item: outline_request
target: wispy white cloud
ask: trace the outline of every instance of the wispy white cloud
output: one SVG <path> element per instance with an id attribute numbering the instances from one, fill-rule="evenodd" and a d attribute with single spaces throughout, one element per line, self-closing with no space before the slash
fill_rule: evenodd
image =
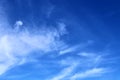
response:
<path id="1" fill-rule="evenodd" d="M 67 54 L 68 53 L 70 53 L 73 52 L 71 53 L 75 52 L 79 51 L 79 50 L 84 48 L 88 46 L 89 45 L 93 44 L 93 41 L 91 40 L 89 40 L 85 43 L 81 43 L 81 44 L 70 47 L 71 46 L 67 46 L 59 52 L 60 55 Z M 78 55 L 82 55 L 86 56 L 89 54 L 85 55 L 87 54 L 84 52 L 81 54 L 81 53 Z M 62 29 L 66 29 L 65 28 L 61 29 L 64 31 L 64 32 L 68 32 L 65 30 Z M 91 53 L 89 56 L 91 55 L 92 56 L 95 54 L 92 55 Z"/>
<path id="2" fill-rule="evenodd" d="M 95 57 L 97 55 L 93 53 L 83 52 L 81 52 L 77 55 L 90 58 L 93 57 Z"/>
<path id="3" fill-rule="evenodd" d="M 74 47 L 67 48 L 60 51 L 59 54 L 61 55 L 72 52 L 76 51 L 78 48 L 78 46 L 74 46 Z"/>
<path id="4" fill-rule="evenodd" d="M 102 55 L 95 53 L 85 52 L 81 52 L 77 54 L 79 55 L 78 56 L 84 57 L 85 58 L 84 62 L 85 61 L 90 65 L 93 65 L 95 67 L 99 66 L 99 63 L 100 65 L 103 61 L 104 60 L 103 55 Z M 89 63 L 90 63 L 91 64 L 89 64 Z"/>
<path id="5" fill-rule="evenodd" d="M 48 29 L 48 28 L 41 29 L 37 30 L 33 28 L 30 30 L 29 28 L 27 31 L 26 27 L 22 21 L 20 20 L 16 21 L 16 22 L 13 26 L 13 27 L 9 24 L 6 12 L 4 12 L 4 8 L 0 6 L 0 75 L 4 74 L 6 71 L 17 65 L 19 65 L 23 64 L 28 61 L 27 56 L 31 54 L 29 53 L 36 51 L 34 50 L 39 50 L 39 53 L 46 53 L 52 51 L 61 49 L 62 46 L 66 44 L 58 38 L 62 37 L 60 36 L 66 33 L 66 28 L 65 30 L 66 25 L 63 23 L 58 23 L 58 26 L 56 26 L 57 28 Z M 49 15 L 51 12 L 50 10 L 50 12 Z M 13 28 L 14 26 L 14 29 L 11 28 Z"/>
<path id="6" fill-rule="evenodd" d="M 23 24 L 24 23 L 20 20 L 18 21 L 16 21 L 15 25 L 18 26 L 22 26 Z"/>
<path id="7" fill-rule="evenodd" d="M 102 75 L 107 72 L 107 69 L 105 68 L 92 68 L 94 69 L 90 69 L 83 72 L 74 74 L 70 79 L 71 80 L 75 80 L 84 78 L 93 77 L 98 77 Z"/>
<path id="8" fill-rule="evenodd" d="M 65 42 L 63 42 L 59 40 L 60 36 L 61 35 L 63 35 L 63 33 L 61 34 L 61 32 L 63 28 L 64 31 L 63 26 L 59 25 L 64 23 L 59 23 L 58 28 L 58 29 L 51 30 L 47 29 L 43 29 L 39 31 L 41 32 L 37 32 L 37 34 L 33 32 L 31 34 L 31 32 L 27 30 L 28 31 L 19 31 L 19 30 L 24 27 L 22 27 L 23 23 L 22 21 L 16 21 L 15 25 L 15 29 L 7 32 L 6 33 L 2 33 L 1 31 L 0 35 L 1 33 L 0 40 L 0 75 L 4 73 L 9 69 L 14 66 L 25 63 L 27 59 L 24 59 L 28 56 L 26 55 L 30 55 L 30 53 L 36 50 L 38 50 L 42 52 L 43 53 L 49 52 L 51 51 L 58 50 L 58 46 L 59 47 Z M 4 32 L 8 29 L 7 28 L 3 30 L 5 31 Z M 62 29 L 61 28 L 59 27 L 62 27 Z"/>
<path id="9" fill-rule="evenodd" d="M 22 27 L 23 23 L 20 19 L 18 22 L 17 20 L 14 26 L 15 26 L 15 31 L 19 31 L 19 28 Z"/>
<path id="10" fill-rule="evenodd" d="M 48 80 L 62 80 L 66 78 L 67 76 L 71 75 L 71 74 L 77 66 L 78 64 L 79 63 L 74 63 L 72 64 L 68 67 L 63 69 L 58 75 L 54 75 L 56 76 Z"/>
<path id="11" fill-rule="evenodd" d="M 71 57 L 69 56 L 68 58 L 61 60 L 60 64 L 64 66 L 68 66 L 73 64 L 71 63 L 79 63 L 75 66 L 77 67 L 72 68 L 70 67 L 66 68 L 63 70 L 57 75 L 56 76 L 49 80 L 76 80 L 85 78 L 94 77 L 99 77 L 103 75 L 105 74 L 103 73 L 107 73 L 111 70 L 107 70 L 109 69 L 104 67 L 97 67 L 102 64 L 100 63 L 103 63 L 103 59 L 104 60 L 102 55 L 96 53 L 82 52 L 78 54 L 81 58 L 78 59 L 77 57 L 75 58 L 76 57 Z M 104 63 L 106 63 L 105 60 Z"/>
<path id="12" fill-rule="evenodd" d="M 84 56 L 86 57 L 79 59 L 78 59 L 74 57 L 72 58 L 73 57 L 69 57 L 60 61 L 60 65 L 64 66 L 62 67 L 70 66 L 66 68 L 65 68 L 58 73 L 58 75 L 54 75 L 54 77 L 48 80 L 75 80 L 84 78 L 93 77 L 98 77 L 103 75 L 103 74 L 108 72 L 108 68 L 104 68 L 104 67 L 99 68 L 98 65 L 102 64 L 99 62 L 102 60 L 102 56 L 100 56 L 96 54 L 92 53 L 90 56 L 90 53 L 86 53 L 83 55 L 83 53 L 81 53 L 83 57 Z M 74 64 L 75 62 L 75 66 Z M 84 70 L 86 71 L 83 71 Z"/>

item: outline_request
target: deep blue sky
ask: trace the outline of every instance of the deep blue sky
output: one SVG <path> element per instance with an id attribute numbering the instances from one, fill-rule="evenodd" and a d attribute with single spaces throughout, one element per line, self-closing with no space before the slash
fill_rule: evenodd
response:
<path id="1" fill-rule="evenodd" d="M 119 63 L 120 57 L 120 35 L 119 37 L 120 31 L 120 0 L 0 0 L 0 25 L 1 30 L 0 37 L 0 66 L 0 80 L 120 80 L 120 71 L 119 73 L 120 67 Z"/>

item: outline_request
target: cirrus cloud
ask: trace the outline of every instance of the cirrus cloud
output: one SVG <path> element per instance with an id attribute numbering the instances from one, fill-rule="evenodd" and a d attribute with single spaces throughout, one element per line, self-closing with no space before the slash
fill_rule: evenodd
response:
<path id="1" fill-rule="evenodd" d="M 37 34 L 33 32 L 31 34 L 31 32 L 27 30 L 19 31 L 19 30 L 24 27 L 22 27 L 23 23 L 22 21 L 16 21 L 15 26 L 15 28 L 10 31 L 6 32 L 7 33 L 0 33 L 1 34 L 0 39 L 0 75 L 1 75 L 6 72 L 6 71 L 12 67 L 22 63 L 22 64 L 27 61 L 24 61 L 27 56 L 31 54 L 29 53 L 36 51 L 34 50 L 39 50 L 41 53 L 45 53 L 56 50 L 60 49 L 61 44 L 63 44 L 65 43 L 59 40 L 59 39 L 62 34 L 63 36 L 63 32 L 61 35 L 61 31 L 66 29 L 62 29 L 65 28 L 65 24 L 63 27 L 63 23 L 59 23 L 58 26 L 59 28 L 57 29 L 52 29 L 54 30 L 50 29 L 51 30 L 47 29 L 43 29 L 39 30 L 39 33 L 36 29 L 37 33 Z M 4 29 L 4 32 L 7 30 L 8 29 Z M 61 26 L 63 28 L 60 28 Z"/>

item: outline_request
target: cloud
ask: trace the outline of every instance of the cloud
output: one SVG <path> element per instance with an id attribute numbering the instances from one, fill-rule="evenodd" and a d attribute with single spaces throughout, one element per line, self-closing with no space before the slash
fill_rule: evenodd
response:
<path id="1" fill-rule="evenodd" d="M 92 77 L 96 77 L 100 76 L 108 71 L 106 70 L 108 69 L 102 68 L 92 68 L 94 69 L 90 69 L 84 72 L 74 74 L 70 79 L 71 80 L 75 80 L 85 78 Z"/>
<path id="2" fill-rule="evenodd" d="M 98 53 L 85 52 L 81 52 L 77 54 L 79 55 L 78 56 L 82 57 L 86 60 L 83 60 L 91 64 L 88 65 L 93 65 L 95 67 L 99 66 L 103 61 L 103 59 L 106 64 L 106 61 L 104 59 L 104 55 L 96 54 Z"/>
<path id="3" fill-rule="evenodd" d="M 97 55 L 93 53 L 84 52 L 82 52 L 77 55 L 90 58 L 92 57 L 95 57 Z"/>
<path id="4" fill-rule="evenodd" d="M 23 24 L 23 22 L 19 20 L 20 21 L 16 21 L 15 25 L 18 26 L 22 26 Z"/>
<path id="5" fill-rule="evenodd" d="M 20 19 L 19 21 L 16 21 L 15 26 L 15 31 L 19 31 L 21 29 L 19 28 L 23 26 L 23 23 Z"/>
<path id="6" fill-rule="evenodd" d="M 61 55 L 72 52 L 76 51 L 78 48 L 78 46 L 72 46 L 74 47 L 70 47 L 62 50 L 58 53 Z"/>
<path id="7" fill-rule="evenodd" d="M 61 72 L 58 73 L 58 75 L 54 75 L 54 77 L 50 79 L 47 80 L 75 80 L 85 78 L 91 77 L 95 77 L 102 76 L 103 74 L 108 72 L 108 69 L 103 67 L 101 68 L 100 68 L 97 66 L 101 64 L 100 62 L 102 58 L 102 56 L 100 56 L 94 53 L 90 54 L 91 53 L 86 53 L 83 55 L 83 53 L 81 53 L 83 57 L 84 55 L 85 57 L 77 59 L 79 58 L 75 57 L 70 57 L 70 56 L 61 60 L 60 62 L 60 66 L 61 65 L 64 67 L 69 66 L 69 67 L 62 69 Z M 83 72 L 80 71 L 82 70 Z M 86 71 L 83 71 L 84 70 Z"/>
<path id="8" fill-rule="evenodd" d="M 68 67 L 63 69 L 59 74 L 54 77 L 48 80 L 62 80 L 66 78 L 64 77 L 70 76 L 68 75 L 72 75 L 71 74 L 77 66 L 79 64 L 77 63 L 73 63 Z"/>
<path id="9" fill-rule="evenodd" d="M 40 54 L 45 53 L 56 50 L 60 49 L 62 43 L 63 45 L 64 43 L 64 42 L 59 40 L 60 36 L 64 34 L 63 32 L 61 35 L 61 32 L 63 28 L 64 31 L 63 26 L 59 25 L 64 23 L 59 23 L 58 25 L 58 29 L 49 29 L 45 28 L 47 29 L 36 30 L 41 32 L 31 32 L 28 30 L 24 30 L 23 23 L 22 21 L 16 21 L 15 25 L 15 29 L 11 29 L 11 31 L 6 32 L 7 28 L 3 30 L 5 31 L 2 31 L 7 33 L 0 33 L 1 34 L 0 39 L 0 75 L 1 75 L 11 68 L 20 64 L 24 64 L 25 63 L 27 59 L 26 60 L 27 56 L 28 56 L 33 52 L 37 50 L 41 51 L 39 52 Z M 23 31 L 20 30 L 20 28 L 23 28 Z M 62 29 L 61 28 L 59 27 L 62 27 Z"/>
<path id="10" fill-rule="evenodd" d="M 81 43 L 81 44 L 70 47 L 71 46 L 67 46 L 59 52 L 60 55 L 67 54 L 68 53 L 72 53 L 70 52 L 74 53 L 72 52 L 78 52 L 79 50 L 84 48 L 87 47 L 87 46 L 92 44 L 94 42 L 91 40 L 89 40 L 85 43 Z M 68 32 L 65 30 L 62 29 L 66 29 L 65 28 L 61 29 L 64 31 L 64 32 Z M 83 53 L 84 57 L 86 53 L 84 51 Z M 93 55 L 91 54 L 90 54 L 91 56 Z M 83 54 L 78 54 L 81 55 Z M 86 54 L 86 56 L 87 56 L 87 55 Z"/>

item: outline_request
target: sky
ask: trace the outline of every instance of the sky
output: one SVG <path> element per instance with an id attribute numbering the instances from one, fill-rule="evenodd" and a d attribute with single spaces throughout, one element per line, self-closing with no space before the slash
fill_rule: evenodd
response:
<path id="1" fill-rule="evenodd" d="M 120 31 L 120 5 L 120 0 L 0 0 L 0 80 L 120 80 L 120 63 L 119 65 L 120 57 L 120 35 L 119 37 Z"/>

